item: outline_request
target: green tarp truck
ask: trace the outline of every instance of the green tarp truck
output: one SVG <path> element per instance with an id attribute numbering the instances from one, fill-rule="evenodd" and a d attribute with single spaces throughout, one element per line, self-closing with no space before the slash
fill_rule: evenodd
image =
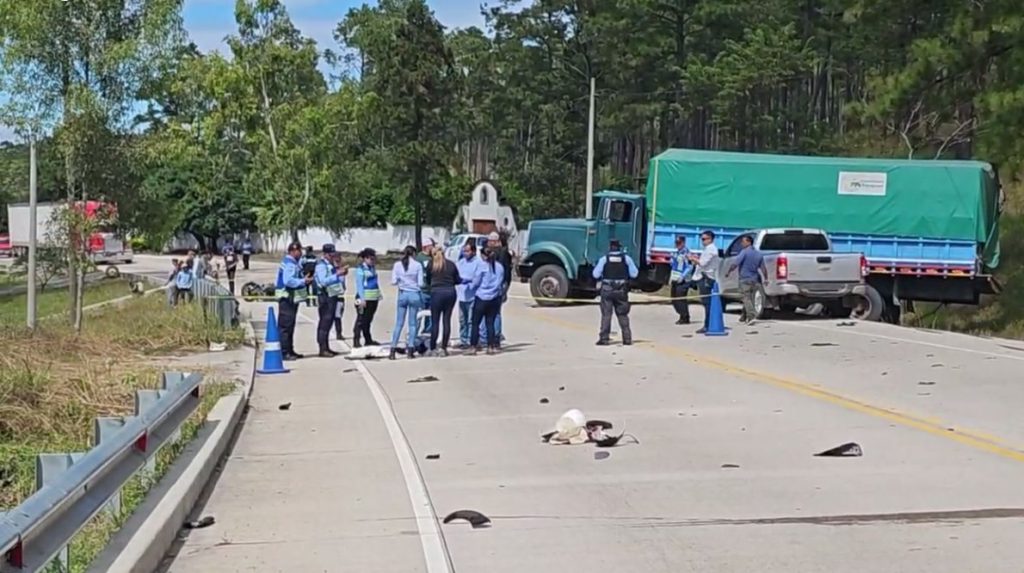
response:
<path id="1" fill-rule="evenodd" d="M 598 193 L 594 220 L 532 221 L 521 275 L 535 284 L 534 296 L 540 299 L 556 296 L 592 296 L 593 286 L 588 269 L 602 253 L 610 236 L 617 236 L 644 265 L 639 288 L 654 291 L 668 280 L 668 260 L 676 235 L 684 235 L 692 247 L 702 229 L 714 230 L 719 248 L 723 250 L 746 229 L 771 227 L 821 228 L 830 234 L 835 252 L 864 253 L 869 263 L 868 281 L 887 303 L 887 319 L 897 319 L 902 303 L 914 300 L 972 304 L 983 294 L 997 291 L 990 274 L 999 262 L 998 222 L 1002 195 L 997 173 L 990 164 L 979 162 L 812 157 L 673 149 L 654 157 L 650 162 L 645 196 L 611 192 Z M 543 277 L 533 280 L 542 262 L 562 268 L 560 273 L 547 268 Z"/>

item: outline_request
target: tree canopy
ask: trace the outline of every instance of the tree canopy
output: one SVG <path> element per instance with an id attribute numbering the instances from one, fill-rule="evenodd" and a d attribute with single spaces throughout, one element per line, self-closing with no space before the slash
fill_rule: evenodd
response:
<path id="1" fill-rule="evenodd" d="M 1019 135 L 1024 127 L 1024 4 L 1011 0 L 535 0 L 496 0 L 482 8 L 486 28 L 444 29 L 423 0 L 385 0 L 350 10 L 335 26 L 335 46 L 318 46 L 293 24 L 282 0 L 237 0 L 228 54 L 201 53 L 180 28 L 180 0 L 49 3 L 37 10 L 18 0 L 0 0 L 0 36 L 5 92 L 41 97 L 14 97 L 4 108 L 2 119 L 25 133 L 46 133 L 41 150 L 43 197 L 84 189 L 118 200 L 126 226 L 157 239 L 184 230 L 206 244 L 224 234 L 247 230 L 296 231 L 313 225 L 339 230 L 357 226 L 448 224 L 475 180 L 493 179 L 523 219 L 581 214 L 585 183 L 589 81 L 597 78 L 596 186 L 639 190 L 651 156 L 669 147 L 870 156 L 980 158 L 1000 164 L 1005 180 L 1018 174 L 1024 154 Z M 26 159 L 18 146 L 0 148 L 0 192 L 6 201 L 22 198 Z"/>

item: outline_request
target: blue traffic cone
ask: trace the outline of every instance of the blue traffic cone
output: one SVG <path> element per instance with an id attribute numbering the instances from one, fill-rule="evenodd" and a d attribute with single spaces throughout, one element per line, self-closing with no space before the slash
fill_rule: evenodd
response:
<path id="1" fill-rule="evenodd" d="M 263 367 L 256 371 L 261 374 L 274 374 L 287 373 L 290 371 L 284 367 L 282 350 L 280 343 L 278 327 L 273 307 L 269 307 L 263 359 Z"/>
<path id="2" fill-rule="evenodd" d="M 728 332 L 724 325 L 723 306 L 720 295 L 717 281 L 712 284 L 710 298 L 708 326 L 705 333 L 706 336 L 727 336 Z"/>

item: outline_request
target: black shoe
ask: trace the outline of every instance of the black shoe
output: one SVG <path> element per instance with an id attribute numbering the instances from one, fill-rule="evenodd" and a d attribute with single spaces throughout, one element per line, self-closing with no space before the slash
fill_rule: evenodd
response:
<path id="1" fill-rule="evenodd" d="M 396 349 L 392 348 L 389 353 L 388 359 L 391 360 L 395 360 L 397 352 Z"/>
<path id="2" fill-rule="evenodd" d="M 696 331 L 695 334 L 705 334 L 707 331 L 707 329 L 705 328 L 701 328 Z"/>
<path id="3" fill-rule="evenodd" d="M 322 350 L 318 353 L 318 357 L 325 358 L 332 358 L 334 357 L 338 354 L 334 352 L 329 350 Z"/>
<path id="4" fill-rule="evenodd" d="M 408 359 L 413 359 L 415 356 L 415 350 L 414 348 L 410 348 L 406 351 Z"/>
<path id="5" fill-rule="evenodd" d="M 353 348 L 360 348 L 363 346 L 362 345 L 359 339 L 357 337 L 353 342 Z"/>
<path id="6" fill-rule="evenodd" d="M 448 357 L 449 355 L 447 348 L 442 348 L 440 352 L 443 357 Z"/>
<path id="7" fill-rule="evenodd" d="M 610 345 L 610 341 L 606 340 L 599 340 L 596 342 L 596 346 L 608 346 Z"/>
<path id="8" fill-rule="evenodd" d="M 336 340 L 341 341 L 345 341 L 346 339 L 342 334 L 338 333 L 337 335 L 336 333 Z"/>
<path id="9" fill-rule="evenodd" d="M 630 346 L 633 344 L 631 340 L 623 340 L 622 343 L 623 346 Z"/>
<path id="10" fill-rule="evenodd" d="M 688 319 L 680 318 L 674 323 L 677 325 L 686 325 L 690 324 L 690 320 Z"/>
<path id="11" fill-rule="evenodd" d="M 293 361 L 297 360 L 302 357 L 298 355 L 293 353 L 283 354 L 283 361 Z"/>
<path id="12" fill-rule="evenodd" d="M 301 359 L 305 358 L 305 355 L 294 352 L 291 354 L 297 359 Z"/>

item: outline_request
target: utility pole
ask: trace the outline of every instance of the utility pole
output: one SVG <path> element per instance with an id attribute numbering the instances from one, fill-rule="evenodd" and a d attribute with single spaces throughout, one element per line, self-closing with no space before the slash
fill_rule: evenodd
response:
<path id="1" fill-rule="evenodd" d="M 29 236 L 27 290 L 27 306 L 26 321 L 29 328 L 35 330 L 37 322 L 36 276 L 37 242 L 37 167 L 36 144 L 33 136 L 30 140 L 30 178 L 29 201 Z"/>
<path id="2" fill-rule="evenodd" d="M 596 82 L 595 78 L 591 75 L 590 82 L 589 114 L 588 137 L 587 172 L 587 182 L 585 212 L 587 220 L 593 218 L 593 189 L 594 167 L 594 148 L 595 126 L 595 100 Z"/>

